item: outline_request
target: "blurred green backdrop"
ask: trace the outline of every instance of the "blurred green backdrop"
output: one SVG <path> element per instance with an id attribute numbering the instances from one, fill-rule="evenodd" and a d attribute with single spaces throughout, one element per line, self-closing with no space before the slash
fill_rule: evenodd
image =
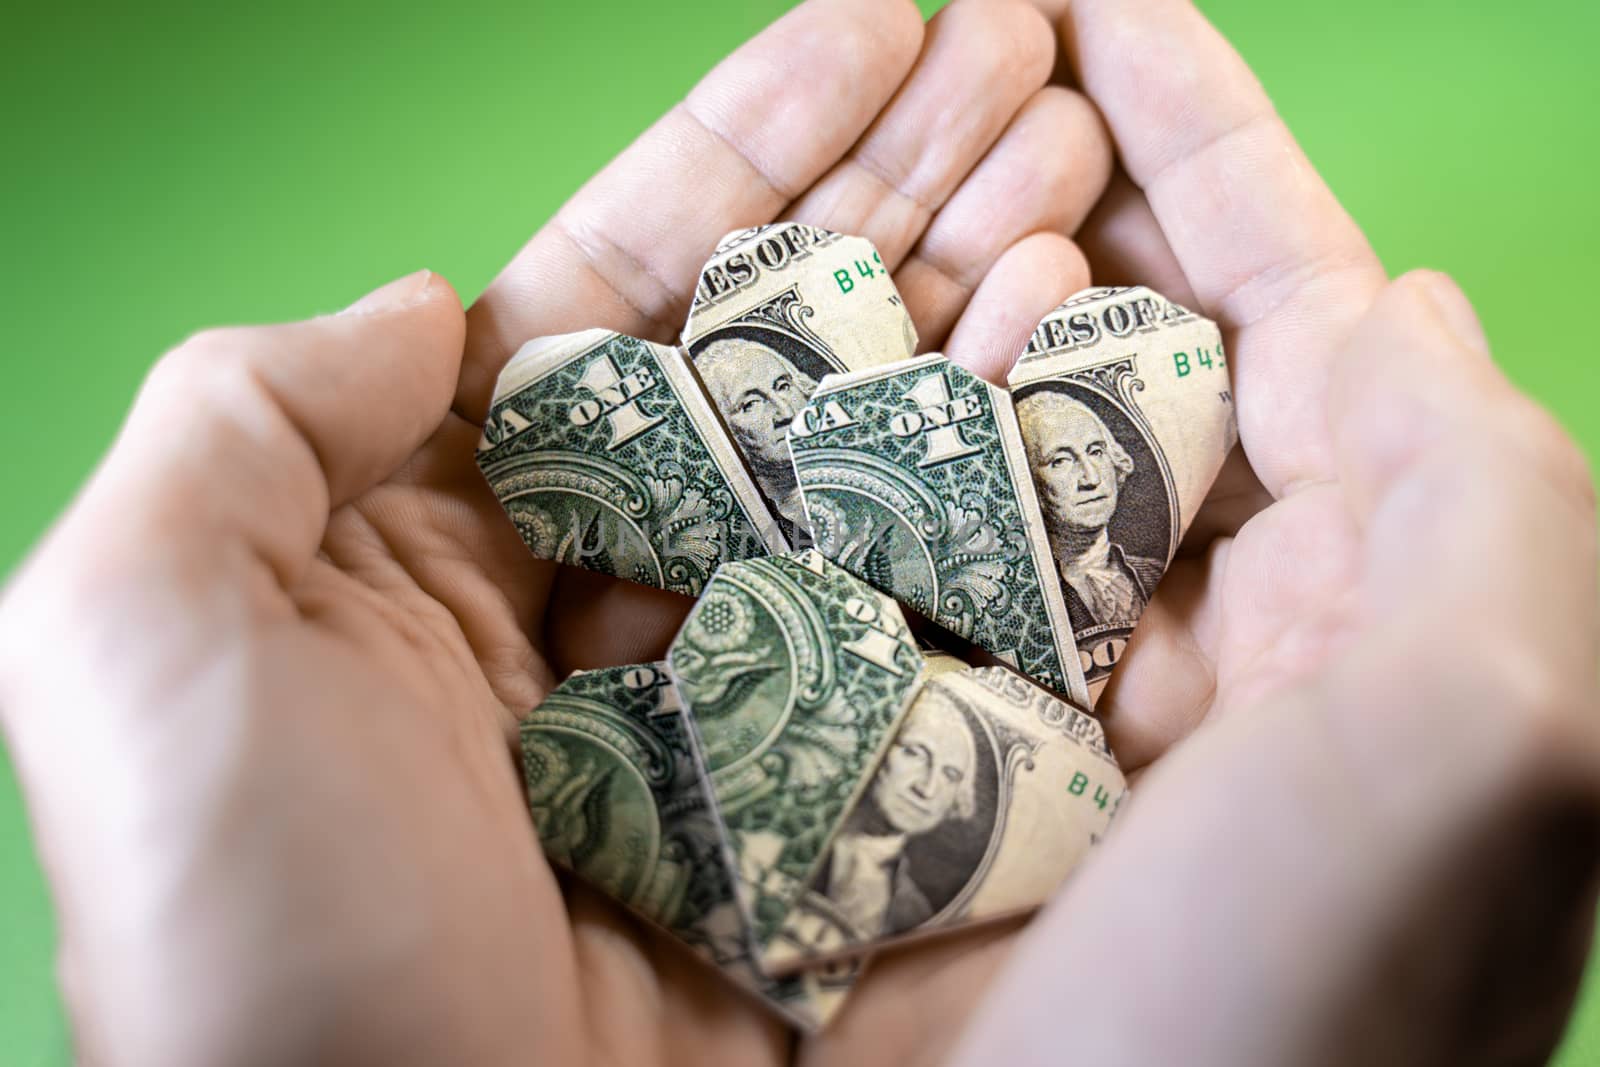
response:
<path id="1" fill-rule="evenodd" d="M 9 571 L 71 495 L 109 442 L 150 360 L 191 331 L 215 323 L 295 318 L 335 308 L 383 281 L 424 265 L 446 274 L 469 299 L 574 188 L 692 85 L 718 58 L 789 5 L 784 0 L 576 3 L 303 3 L 268 4 L 30 5 L 0 35 L 0 110 L 7 149 L 0 214 L 6 272 L 0 298 L 7 333 L 0 440 L 5 472 L 0 572 Z M 1569 347 L 1583 338 L 1560 309 L 1588 306 L 1600 223 L 1593 196 L 1600 75 L 1590 53 L 1600 34 L 1600 6 L 1575 0 L 1282 3 L 1278 0 L 1210 0 L 1203 5 L 1255 67 L 1311 155 L 1395 272 L 1422 265 L 1451 271 L 1479 304 L 1498 355 L 1517 380 L 1556 411 L 1594 457 L 1600 454 L 1600 360 Z M 10 768 L 0 758 L 0 1063 L 66 1064 L 71 1050 L 51 979 L 53 927 Z M 1590 986 L 1558 1063 L 1600 1064 L 1600 968 L 1591 968 Z"/>

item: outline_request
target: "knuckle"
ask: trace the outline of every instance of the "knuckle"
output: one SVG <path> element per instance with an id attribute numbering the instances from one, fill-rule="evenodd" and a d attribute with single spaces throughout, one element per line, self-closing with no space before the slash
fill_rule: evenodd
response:
<path id="1" fill-rule="evenodd" d="M 181 342 L 169 355 L 173 358 L 186 362 L 210 362 L 225 358 L 241 349 L 248 327 L 215 327 L 198 331 Z"/>
<path id="2" fill-rule="evenodd" d="M 1518 394 L 1517 399 L 1518 414 L 1516 431 L 1536 464 L 1549 473 L 1559 490 L 1570 495 L 1582 511 L 1593 513 L 1596 505 L 1595 489 L 1589 462 L 1583 451 L 1555 416 L 1542 406 L 1528 397 Z"/>
<path id="3" fill-rule="evenodd" d="M 1442 272 L 1427 268 L 1413 268 L 1394 278 L 1387 286 L 1390 293 L 1407 300 L 1425 298 L 1430 289 L 1442 279 L 1448 280 L 1448 276 Z"/>
<path id="4" fill-rule="evenodd" d="M 1486 681 L 1486 696 L 1500 707 L 1509 725 L 1507 739 L 1513 750 L 1514 765 L 1525 774 L 1542 775 L 1553 762 L 1593 746 L 1596 739 L 1592 694 L 1572 680 L 1568 672 L 1556 667 L 1542 649 L 1530 649 L 1521 655 L 1504 655 L 1500 666 Z"/>
<path id="5" fill-rule="evenodd" d="M 230 361 L 236 349 L 237 328 L 223 327 L 202 330 L 192 334 L 160 358 L 152 369 L 151 382 L 168 387 L 193 381 L 207 375 L 214 374 L 218 366 Z"/>
<path id="6" fill-rule="evenodd" d="M 255 329 L 248 327 L 217 327 L 199 331 L 191 335 L 159 359 L 151 370 L 145 385 L 145 394 L 160 396 L 173 394 L 186 395 L 236 389 L 245 371 L 246 356 L 255 348 Z"/>

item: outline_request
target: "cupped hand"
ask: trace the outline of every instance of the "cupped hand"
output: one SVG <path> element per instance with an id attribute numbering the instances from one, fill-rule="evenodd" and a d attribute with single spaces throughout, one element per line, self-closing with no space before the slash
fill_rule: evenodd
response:
<path id="1" fill-rule="evenodd" d="M 476 472 L 472 452 L 498 369 L 527 337 L 596 325 L 669 341 L 681 324 L 699 265 L 724 231 L 784 217 L 869 236 L 892 269 L 925 345 L 998 379 L 1044 312 L 1087 282 L 1145 282 L 1219 320 L 1228 340 L 1241 440 L 1100 705 L 1115 745 L 1140 785 L 1111 836 L 1037 920 L 884 955 L 834 1026 L 797 1053 L 818 1063 L 1046 1060 L 1231 1063 L 1515 1060 L 1549 1046 L 1564 1014 L 1592 912 L 1600 775 L 1595 724 L 1595 507 L 1586 469 L 1569 441 L 1495 370 L 1468 304 L 1443 278 L 1414 274 L 1394 283 L 1303 157 L 1240 60 L 1182 0 L 1079 0 L 1057 21 L 1071 89 L 1048 84 L 1058 49 L 1045 17 L 1018 2 L 957 0 L 925 28 L 910 3 L 810 0 L 736 53 L 557 213 L 466 315 L 442 279 L 413 275 L 323 320 L 201 334 L 159 363 L 104 467 L 14 582 L 0 611 L 0 703 L 61 917 L 63 982 L 84 1059 L 168 1065 L 233 1062 L 778 1062 L 796 1052 L 779 1025 L 680 951 L 552 872 L 537 849 L 508 747 L 515 720 L 569 669 L 657 657 L 688 606 L 680 598 L 531 560 Z"/>

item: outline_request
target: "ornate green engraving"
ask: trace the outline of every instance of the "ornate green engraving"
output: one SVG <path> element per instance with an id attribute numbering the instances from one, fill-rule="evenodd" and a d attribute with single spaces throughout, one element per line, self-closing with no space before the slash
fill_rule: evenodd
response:
<path id="1" fill-rule="evenodd" d="M 1061 647 L 1067 629 L 1054 573 L 1040 570 L 1044 549 L 1031 480 L 1018 463 L 1019 442 L 1004 393 L 937 355 L 826 383 L 791 426 L 790 445 L 817 548 L 837 563 L 963 638 L 975 642 L 1053 690 L 1073 694 L 1082 685 L 1070 647 Z"/>
<path id="2" fill-rule="evenodd" d="M 528 548 L 538 557 L 571 564 L 690 595 L 697 595 L 718 565 L 729 560 L 764 555 L 770 548 L 760 532 L 770 521 L 748 481 L 684 370 L 667 365 L 677 353 L 624 335 L 598 330 L 535 342 L 503 375 L 478 451 L 478 463 Z"/>
<path id="3" fill-rule="evenodd" d="M 525 783 L 530 807 L 546 855 L 682 940 L 742 984 L 807 1028 L 820 1025 L 838 992 L 825 984 L 849 986 L 852 971 L 836 968 L 832 974 L 803 973 L 772 980 L 759 972 L 751 956 L 748 931 L 736 899 L 702 776 L 694 758 L 683 715 L 664 662 L 596 670 L 574 675 L 555 689 L 521 724 L 521 742 Z"/>
<path id="4" fill-rule="evenodd" d="M 896 603 L 811 551 L 725 565 L 715 576 L 676 638 L 668 655 L 711 786 L 743 903 L 758 947 L 770 942 L 891 738 L 917 681 L 922 662 Z"/>

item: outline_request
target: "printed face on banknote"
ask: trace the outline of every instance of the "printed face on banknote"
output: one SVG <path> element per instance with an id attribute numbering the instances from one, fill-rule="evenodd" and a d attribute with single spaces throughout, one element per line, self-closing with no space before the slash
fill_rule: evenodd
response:
<path id="1" fill-rule="evenodd" d="M 1157 584 L 1237 437 L 1225 351 L 1216 324 L 1146 288 L 1100 288 L 1075 294 L 1042 319 L 1008 377 L 1090 697 L 1091 705 L 1107 682 Z"/>
<path id="2" fill-rule="evenodd" d="M 1143 611 L 1166 563 L 1164 556 L 1140 550 L 1141 544 L 1124 544 L 1118 534 L 1133 529 L 1141 542 L 1166 541 L 1169 509 L 1163 482 L 1151 477 L 1135 479 L 1140 467 L 1133 455 L 1148 456 L 1149 448 L 1136 434 L 1125 428 L 1126 445 L 1110 427 L 1113 422 L 1129 427 L 1131 421 L 1102 396 L 1064 387 L 1029 390 L 1018 398 L 1016 409 L 1046 528 L 1076 631 L 1090 624 L 1132 626 Z"/>
<path id="3" fill-rule="evenodd" d="M 1054 532 L 1067 529 L 1094 534 L 1106 529 L 1115 510 L 1121 486 L 1133 469 L 1132 460 L 1103 423 L 1085 404 L 1058 393 L 1040 392 L 1018 404 L 1018 414 L 1045 517 Z"/>
<path id="4" fill-rule="evenodd" d="M 944 852 L 941 840 L 954 820 L 971 820 L 977 813 L 976 781 L 980 749 L 965 714 L 948 691 L 928 689 L 885 756 L 866 794 L 843 826 L 819 881 L 825 895 L 861 936 L 873 937 L 924 923 L 949 901 L 949 888 L 928 877 L 940 864 L 929 865 L 923 842 L 930 842 L 934 853 Z"/>
<path id="5" fill-rule="evenodd" d="M 1010 394 L 933 353 L 924 357 L 825 379 L 790 427 L 789 446 L 817 547 L 828 557 L 965 640 L 969 640 L 1052 689 L 1088 702 L 1066 609 Z"/>
<path id="6" fill-rule="evenodd" d="M 890 829 L 903 834 L 921 834 L 933 830 L 953 812 L 960 817 L 970 817 L 975 810 L 974 777 L 977 757 L 975 742 L 961 712 L 943 691 L 931 694 L 915 719 L 907 722 L 886 756 L 867 797 Z"/>
<path id="7" fill-rule="evenodd" d="M 845 821 L 780 940 L 766 956 L 777 972 L 808 959 L 831 958 L 895 940 L 1014 915 L 1042 903 L 1107 827 L 1125 787 L 1097 721 L 1007 669 L 992 667 L 947 671 L 926 680 L 864 795 Z"/>
<path id="8" fill-rule="evenodd" d="M 809 530 L 784 440 L 789 423 L 824 376 L 908 357 L 915 349 L 915 332 L 878 253 L 868 241 L 799 223 L 787 222 L 729 233 L 702 270 L 682 336 L 683 346 L 786 539 L 797 549 L 810 544 Z"/>
<path id="9" fill-rule="evenodd" d="M 782 518 L 797 522 L 803 515 L 786 441 L 789 424 L 816 387 L 816 381 L 768 345 L 749 339 L 730 337 L 714 341 L 702 350 L 696 365 L 714 405 L 723 413 L 735 442 L 748 463 L 762 493 L 778 505 Z"/>

